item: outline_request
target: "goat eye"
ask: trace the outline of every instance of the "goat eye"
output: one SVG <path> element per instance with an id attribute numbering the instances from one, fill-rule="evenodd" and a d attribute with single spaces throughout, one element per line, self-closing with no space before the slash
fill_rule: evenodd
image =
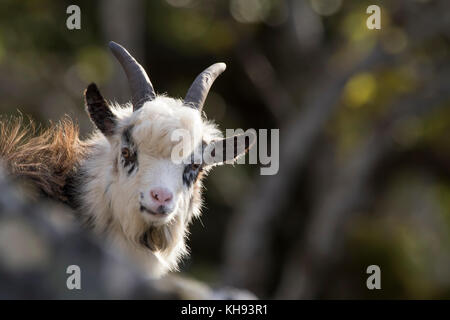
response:
<path id="1" fill-rule="evenodd" d="M 125 147 L 124 149 L 123 147 L 121 153 L 124 158 L 127 159 L 128 159 L 130 155 L 130 151 L 129 149 Z"/>

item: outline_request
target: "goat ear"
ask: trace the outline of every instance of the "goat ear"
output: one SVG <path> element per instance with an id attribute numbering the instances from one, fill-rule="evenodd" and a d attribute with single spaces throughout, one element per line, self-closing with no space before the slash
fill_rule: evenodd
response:
<path id="1" fill-rule="evenodd" d="M 253 146 L 256 140 L 256 134 L 252 131 L 247 131 L 247 133 L 233 136 L 226 138 L 214 141 L 209 144 L 204 148 L 203 157 L 204 165 L 209 166 L 227 164 L 231 164 L 239 158 L 247 153 Z"/>
<path id="2" fill-rule="evenodd" d="M 84 93 L 85 102 L 88 113 L 91 119 L 98 128 L 105 136 L 109 136 L 113 134 L 116 124 L 116 118 L 105 100 L 100 93 L 95 83 L 91 83 L 87 88 Z"/>

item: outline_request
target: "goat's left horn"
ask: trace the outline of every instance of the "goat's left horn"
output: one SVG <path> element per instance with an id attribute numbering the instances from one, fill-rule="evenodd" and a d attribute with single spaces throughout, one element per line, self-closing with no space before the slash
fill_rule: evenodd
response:
<path id="1" fill-rule="evenodd" d="M 127 76 L 131 90 L 133 109 L 135 111 L 142 107 L 145 102 L 153 100 L 156 96 L 153 86 L 147 74 L 144 69 L 130 54 L 125 48 L 111 40 L 109 47 L 114 55 L 122 66 Z"/>
<path id="2" fill-rule="evenodd" d="M 199 74 L 189 89 L 184 100 L 185 104 L 191 104 L 195 108 L 201 111 L 209 91 L 212 85 L 215 80 L 226 68 L 226 63 L 217 63 L 212 65 Z"/>

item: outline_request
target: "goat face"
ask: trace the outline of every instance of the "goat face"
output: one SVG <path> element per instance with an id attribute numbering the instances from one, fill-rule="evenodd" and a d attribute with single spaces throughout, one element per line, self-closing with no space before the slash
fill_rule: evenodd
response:
<path id="1" fill-rule="evenodd" d="M 103 181 L 98 187 L 85 187 L 86 194 L 92 194 L 90 202 L 95 202 L 94 196 L 107 196 L 106 202 L 127 238 L 133 242 L 141 242 L 143 234 L 146 246 L 154 250 L 163 251 L 169 249 L 183 251 L 185 229 L 192 216 L 199 213 L 199 175 L 215 165 L 232 161 L 248 150 L 256 139 L 255 135 L 247 136 L 248 140 L 236 139 L 237 136 L 222 139 L 220 132 L 212 122 L 202 119 L 202 108 L 208 92 L 215 78 L 226 69 L 224 63 L 215 64 L 203 71 L 195 80 L 183 101 L 163 96 L 157 96 L 145 71 L 123 47 L 112 42 L 110 48 L 123 67 L 128 78 L 132 94 L 132 104 L 124 107 L 108 105 L 95 84 L 89 85 L 85 92 L 86 107 L 91 119 L 104 136 L 103 143 L 108 145 L 97 156 L 104 160 L 92 165 L 91 174 L 95 175 L 97 167 L 104 172 L 106 166 L 111 168 L 109 178 L 102 177 Z M 228 150 L 222 156 L 205 162 L 203 150 L 216 150 L 219 146 L 223 151 L 226 144 Z M 198 193 L 197 202 L 193 204 L 194 193 Z M 228 149 L 230 143 L 234 150 L 229 154 Z M 186 132 L 190 141 L 179 141 L 186 138 Z M 110 218 L 97 218 L 98 222 Z M 178 253 L 168 253 L 176 258 Z M 174 161 L 174 150 L 177 159 L 182 161 Z M 182 148 L 176 149 L 182 143 Z M 148 230 L 152 230 L 149 236 Z"/>
<path id="2" fill-rule="evenodd" d="M 157 97 L 153 100 L 146 103 L 139 109 L 124 117 L 118 109 L 112 111 L 116 114 L 117 130 L 108 138 L 115 177 L 114 186 L 110 186 L 115 207 L 123 207 L 122 213 L 128 216 L 138 214 L 142 216 L 146 222 L 155 225 L 161 225 L 170 222 L 176 214 L 187 215 L 187 209 L 192 193 L 192 189 L 201 171 L 205 170 L 201 164 L 188 161 L 195 150 L 188 147 L 182 149 L 182 154 L 187 156 L 181 162 L 173 161 L 172 156 L 174 148 L 181 142 L 175 134 L 179 132 L 187 133 L 193 140 L 182 145 L 201 147 L 204 142 L 221 136 L 215 127 L 203 122 L 197 110 L 187 107 L 180 101 L 166 97 Z M 126 209 L 122 204 L 127 204 Z M 188 217 L 182 217 L 184 221 Z"/>

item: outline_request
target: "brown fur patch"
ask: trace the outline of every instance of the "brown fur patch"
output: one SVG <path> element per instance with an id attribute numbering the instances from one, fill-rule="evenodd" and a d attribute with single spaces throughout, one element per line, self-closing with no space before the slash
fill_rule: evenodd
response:
<path id="1" fill-rule="evenodd" d="M 56 123 L 50 123 L 49 129 L 38 129 L 31 120 L 25 124 L 22 117 L 13 117 L 8 119 L 4 118 L 0 120 L 0 156 L 5 165 L 10 173 L 20 178 L 24 178 L 40 189 L 43 193 L 52 198 L 66 202 L 67 198 L 63 191 L 64 186 L 68 177 L 73 175 L 86 149 L 84 143 L 79 140 L 79 130 L 77 124 L 76 126 L 68 116 Z"/>

